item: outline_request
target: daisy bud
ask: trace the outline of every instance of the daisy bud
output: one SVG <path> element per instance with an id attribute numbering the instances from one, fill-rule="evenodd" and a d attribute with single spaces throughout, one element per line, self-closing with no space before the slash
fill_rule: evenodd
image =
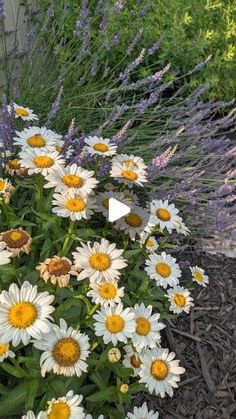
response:
<path id="1" fill-rule="evenodd" d="M 121 358 L 121 353 L 119 349 L 115 347 L 111 348 L 108 352 L 108 359 L 110 363 L 114 363 L 118 362 Z"/>
<path id="2" fill-rule="evenodd" d="M 124 394 L 128 392 L 129 391 L 129 387 L 128 384 L 122 384 L 120 388 L 120 392 Z"/>

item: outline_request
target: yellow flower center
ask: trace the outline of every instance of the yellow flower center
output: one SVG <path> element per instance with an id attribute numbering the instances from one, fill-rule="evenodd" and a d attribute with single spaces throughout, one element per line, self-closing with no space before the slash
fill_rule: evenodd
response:
<path id="1" fill-rule="evenodd" d="M 106 152 L 107 152 L 109 148 L 108 147 L 106 144 L 102 143 L 97 143 L 93 145 L 94 150 L 96 151 L 103 152 L 101 153 Z"/>
<path id="2" fill-rule="evenodd" d="M 181 307 L 185 306 L 186 302 L 186 298 L 181 294 L 175 294 L 174 298 L 174 302 L 177 303 L 175 304 Z"/>
<path id="3" fill-rule="evenodd" d="M 83 199 L 77 198 L 71 198 L 73 199 L 69 199 L 66 203 L 66 207 L 69 211 L 74 212 L 81 212 L 85 209 L 86 205 L 85 201 Z"/>
<path id="4" fill-rule="evenodd" d="M 62 150 L 62 147 L 58 145 L 56 145 L 55 148 L 55 150 L 59 152 L 59 154 Z"/>
<path id="5" fill-rule="evenodd" d="M 9 167 L 13 169 L 20 169 L 20 164 L 18 159 L 12 159 L 14 160 L 10 160 L 8 163 Z"/>
<path id="6" fill-rule="evenodd" d="M 140 367 L 142 362 L 141 362 L 140 358 L 134 355 L 132 355 L 130 359 L 130 361 L 131 365 L 135 368 L 139 368 Z"/>
<path id="7" fill-rule="evenodd" d="M 142 224 L 142 218 L 137 214 L 133 213 L 129 213 L 125 218 L 125 221 L 129 226 L 134 227 L 136 228 L 141 226 Z"/>
<path id="8" fill-rule="evenodd" d="M 154 245 L 154 244 L 153 240 L 149 239 L 146 244 L 146 246 L 153 247 Z"/>
<path id="9" fill-rule="evenodd" d="M 170 266 L 165 263 L 163 263 L 161 262 L 156 265 L 156 272 L 160 275 L 165 278 L 169 276 L 171 272 Z"/>
<path id="10" fill-rule="evenodd" d="M 90 258 L 90 264 L 93 269 L 100 271 L 104 271 L 108 269 L 111 265 L 111 261 L 109 256 L 107 254 L 100 252 L 93 254 Z"/>
<path id="11" fill-rule="evenodd" d="M 194 272 L 194 276 L 198 281 L 202 282 L 204 278 L 202 274 L 198 271 L 196 272 Z"/>
<path id="12" fill-rule="evenodd" d="M 125 323 L 122 317 L 118 315 L 110 315 L 112 316 L 108 316 L 106 320 L 106 324 L 107 330 L 111 333 L 117 333 L 121 332 L 124 328 Z"/>
<path id="13" fill-rule="evenodd" d="M 66 186 L 71 187 L 77 188 L 81 188 L 83 184 L 83 180 L 77 175 L 68 174 L 63 176 L 62 181 Z"/>
<path id="14" fill-rule="evenodd" d="M 9 344 L 0 344 L 0 356 L 1 356 L 5 355 L 7 351 L 9 348 Z"/>
<path id="15" fill-rule="evenodd" d="M 109 198 L 104 198 L 102 201 L 102 204 L 108 211 L 109 207 Z"/>
<path id="16" fill-rule="evenodd" d="M 131 160 L 126 160 L 122 163 L 127 167 L 129 166 L 133 167 L 137 167 L 137 164 Z"/>
<path id="17" fill-rule="evenodd" d="M 70 409 L 67 403 L 59 401 L 54 403 L 50 406 L 50 412 L 47 416 L 48 419 L 69 419 L 70 415 Z"/>
<path id="18" fill-rule="evenodd" d="M 69 337 L 67 338 L 63 338 L 57 341 L 53 348 L 52 353 L 54 359 L 60 367 L 61 366 L 68 367 L 73 365 L 79 360 L 81 353 L 80 345 L 78 343 L 74 338 Z"/>
<path id="19" fill-rule="evenodd" d="M 51 157 L 45 156 L 38 156 L 33 159 L 33 163 L 36 167 L 41 168 L 48 168 L 54 165 L 54 161 Z"/>
<path id="20" fill-rule="evenodd" d="M 153 361 L 151 365 L 151 374 L 156 380 L 161 381 L 165 379 L 167 377 L 168 373 L 168 367 L 166 363 L 162 360 L 158 359 L 154 361 Z"/>
<path id="21" fill-rule="evenodd" d="M 22 233 L 19 231 L 12 231 L 10 234 L 10 236 L 11 240 L 16 241 L 20 240 L 22 237 Z"/>
<path id="22" fill-rule="evenodd" d="M 117 291 L 115 286 L 111 284 L 107 283 L 100 285 L 99 292 L 100 296 L 105 299 L 112 299 L 117 295 Z"/>
<path id="23" fill-rule="evenodd" d="M 143 317 L 140 317 L 136 319 L 136 333 L 141 336 L 147 336 L 151 329 L 151 326 L 149 320 Z"/>
<path id="24" fill-rule="evenodd" d="M 0 191 L 3 191 L 5 187 L 6 181 L 1 179 L 0 180 Z"/>
<path id="25" fill-rule="evenodd" d="M 63 259 L 60 260 L 52 259 L 51 260 L 49 263 L 47 268 L 49 273 L 53 275 L 58 276 L 64 275 L 69 273 L 71 268 L 69 262 Z"/>
<path id="26" fill-rule="evenodd" d="M 15 111 L 16 114 L 20 116 L 29 116 L 29 112 L 26 110 L 22 108 L 16 108 Z"/>
<path id="27" fill-rule="evenodd" d="M 137 175 L 134 171 L 130 170 L 124 170 L 121 172 L 121 176 L 127 180 L 131 181 L 135 181 L 137 179 Z"/>
<path id="28" fill-rule="evenodd" d="M 160 208 L 156 211 L 156 215 L 160 220 L 164 221 L 168 221 L 170 220 L 171 216 L 169 212 L 169 211 L 164 208 Z"/>
<path id="29" fill-rule="evenodd" d="M 37 317 L 37 311 L 35 306 L 30 302 L 22 301 L 24 302 L 19 302 L 10 308 L 8 315 L 8 319 L 12 327 L 23 329 L 21 328 L 26 328 L 32 325 L 36 319 Z"/>
<path id="30" fill-rule="evenodd" d="M 19 230 L 13 230 L 3 234 L 3 241 L 11 248 L 18 248 L 23 246 L 26 245 L 29 239 L 29 237 L 27 233 L 23 231 Z"/>
<path id="31" fill-rule="evenodd" d="M 27 139 L 27 142 L 29 146 L 34 147 L 44 147 L 46 144 L 46 142 L 44 138 L 39 134 L 36 134 L 32 136 Z"/>

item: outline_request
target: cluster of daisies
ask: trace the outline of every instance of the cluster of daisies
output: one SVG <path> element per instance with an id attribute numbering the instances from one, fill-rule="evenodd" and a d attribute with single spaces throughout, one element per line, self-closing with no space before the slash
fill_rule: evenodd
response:
<path id="1" fill-rule="evenodd" d="M 130 213 L 111 224 L 109 228 L 121 231 L 126 240 L 137 241 L 146 256 L 144 269 L 151 283 L 166 290 L 165 298 L 169 303 L 169 310 L 178 314 L 184 312 L 189 313 L 193 300 L 188 289 L 180 286 L 181 271 L 176 259 L 169 254 L 160 251 L 160 241 L 157 235 L 161 236 L 175 232 L 186 235 L 190 232 L 181 219 L 177 208 L 166 200 L 153 200 L 143 208 L 136 191 L 138 187 L 143 187 L 148 180 L 147 167 L 142 158 L 133 155 L 117 154 L 117 146 L 110 139 L 95 136 L 84 138 L 84 153 L 97 156 L 97 167 L 104 158 L 111 159 L 110 176 L 114 182 L 105 184 L 105 191 L 97 191 L 100 182 L 96 179 L 96 171 L 84 169 L 75 163 L 67 164 L 68 158 L 63 152 L 64 143 L 62 136 L 45 127 L 27 126 L 21 131 L 17 131 L 14 140 L 17 155 L 5 164 L 5 174 L 9 176 L 25 177 L 38 176 L 42 177 L 45 189 L 53 188 L 52 212 L 58 216 L 70 219 L 72 226 L 75 222 L 83 219 L 88 220 L 101 214 L 107 222 L 110 198 L 114 198 L 130 207 Z M 153 311 L 152 305 L 146 306 L 142 303 L 129 307 L 124 304 L 125 291 L 129 286 L 129 280 L 124 273 L 128 263 L 123 254 L 124 250 L 104 237 L 100 241 L 83 243 L 73 251 L 70 259 L 67 255 L 53 255 L 35 266 L 41 279 L 62 288 L 68 286 L 72 275 L 79 282 L 88 281 L 86 295 L 94 305 L 92 317 L 93 329 L 99 345 L 102 341 L 108 350 L 108 360 L 112 363 L 122 361 L 124 367 L 133 369 L 133 376 L 143 383 L 149 392 L 164 397 L 166 393 L 171 397 L 184 371 L 174 353 L 161 346 L 161 331 L 165 326 L 160 320 L 160 314 Z M 54 296 L 46 292 L 39 292 L 37 286 L 26 281 L 20 286 L 14 283 L 0 294 L 0 362 L 8 357 L 12 358 L 16 355 L 10 348 L 10 344 L 14 347 L 31 344 L 42 352 L 40 360 L 41 375 L 44 377 L 50 372 L 58 375 L 79 377 L 88 370 L 88 359 L 92 348 L 89 336 L 81 331 L 68 325 L 64 319 L 60 319 L 59 325 L 54 323 L 52 315 L 54 311 Z M 49 402 L 47 411 L 41 412 L 36 416 L 30 411 L 23 418 L 44 418 L 57 419 L 90 418 L 81 405 L 82 397 L 70 391 L 66 396 Z M 4 266 L 23 253 L 29 254 L 33 240 L 28 233 L 20 227 L 6 231 L 0 232 L 0 264 Z M 0 178 L 0 200 L 4 205 L 8 205 L 15 188 L 7 178 Z M 27 121 L 37 121 L 37 117 L 32 110 L 14 104 L 9 107 L 9 112 L 15 112 L 15 117 Z M 158 412 L 148 411 L 146 404 L 126 415 L 130 419 L 146 417 L 150 419 L 158 419 Z M 196 266 L 191 268 L 192 277 L 198 284 L 206 286 L 208 279 L 203 270 Z M 124 393 L 128 387 L 125 383 L 119 390 Z"/>
<path id="2" fill-rule="evenodd" d="M 33 411 L 28 411 L 27 414 L 22 416 L 22 419 L 73 419 L 93 419 L 90 414 L 86 414 L 82 406 L 80 405 L 83 398 L 83 395 L 74 395 L 73 391 L 69 391 L 65 397 L 61 397 L 57 399 L 53 399 L 48 402 L 48 411 L 40 411 L 38 415 L 35 415 Z M 128 412 L 125 419 L 158 419 L 160 413 L 148 410 L 146 402 L 140 407 L 134 407 L 133 412 Z M 104 415 L 99 415 L 98 419 L 104 419 Z"/>

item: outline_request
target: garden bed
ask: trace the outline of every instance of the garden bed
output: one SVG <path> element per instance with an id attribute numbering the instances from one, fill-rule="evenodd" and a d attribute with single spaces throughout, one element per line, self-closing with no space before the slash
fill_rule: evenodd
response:
<path id="1" fill-rule="evenodd" d="M 182 260 L 189 260 L 193 266 L 198 263 L 206 269 L 210 278 L 210 282 L 207 288 L 195 288 L 193 293 L 195 304 L 190 316 L 180 316 L 176 323 L 176 332 L 170 327 L 166 335 L 168 346 L 176 353 L 182 364 L 186 369 L 186 373 L 172 399 L 168 398 L 162 400 L 156 397 L 140 394 L 134 403 L 142 402 L 147 399 L 149 406 L 160 412 L 160 417 L 164 419 L 207 419 L 211 418 L 218 419 L 227 419 L 236 418 L 236 349 L 235 340 L 236 336 L 235 315 L 236 285 L 234 281 L 236 260 L 228 258 L 221 255 L 207 255 L 203 253 L 190 252 L 182 254 Z"/>

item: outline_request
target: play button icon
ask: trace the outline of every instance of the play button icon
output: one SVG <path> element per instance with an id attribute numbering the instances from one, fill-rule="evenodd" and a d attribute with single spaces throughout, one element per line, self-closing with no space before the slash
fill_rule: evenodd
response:
<path id="1" fill-rule="evenodd" d="M 130 207 L 117 200 L 113 198 L 109 198 L 108 221 L 113 222 L 126 215 L 131 211 Z"/>

